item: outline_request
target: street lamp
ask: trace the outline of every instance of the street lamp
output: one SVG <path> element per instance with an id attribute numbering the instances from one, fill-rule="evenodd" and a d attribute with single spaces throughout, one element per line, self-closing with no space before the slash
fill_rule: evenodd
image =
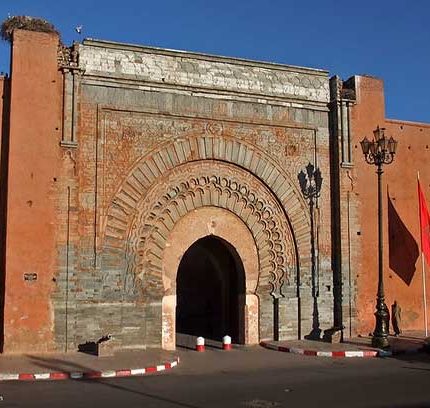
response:
<path id="1" fill-rule="evenodd" d="M 378 270 L 378 286 L 375 317 L 376 321 L 375 328 L 372 339 L 372 346 L 380 348 L 385 348 L 389 346 L 388 340 L 389 326 L 389 316 L 388 309 L 385 303 L 384 287 L 383 280 L 383 240 L 382 217 L 382 191 L 381 184 L 383 171 L 382 166 L 393 162 L 397 147 L 397 142 L 392 136 L 388 139 L 385 135 L 385 129 L 378 126 L 373 132 L 374 136 L 373 140 L 368 140 L 366 136 L 360 143 L 366 162 L 377 166 L 376 172 L 378 176 Z"/>
<path id="2" fill-rule="evenodd" d="M 306 168 L 306 173 L 302 170 L 298 175 L 299 184 L 303 195 L 305 199 L 309 200 L 311 224 L 311 250 L 312 272 L 312 297 L 319 297 L 318 283 L 316 270 L 315 243 L 314 209 L 321 192 L 322 182 L 323 180 L 320 169 L 309 162 Z"/>
<path id="3" fill-rule="evenodd" d="M 319 339 L 321 331 L 319 327 L 318 305 L 317 300 L 319 293 L 319 285 L 318 272 L 316 267 L 315 240 L 314 211 L 317 201 L 320 196 L 323 178 L 322 177 L 320 169 L 309 162 L 306 168 L 306 173 L 302 170 L 298 175 L 299 184 L 303 195 L 309 202 L 311 227 L 311 269 L 312 288 L 313 306 L 313 321 L 311 333 L 304 337 L 310 339 Z"/>

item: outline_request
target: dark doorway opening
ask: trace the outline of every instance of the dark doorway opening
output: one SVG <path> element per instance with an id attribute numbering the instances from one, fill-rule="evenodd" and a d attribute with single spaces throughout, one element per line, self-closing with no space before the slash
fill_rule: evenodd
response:
<path id="1" fill-rule="evenodd" d="M 245 276 L 242 262 L 236 251 L 230 244 L 218 237 L 208 236 L 197 241 L 187 250 L 182 259 L 178 269 L 177 286 L 176 330 L 178 334 L 184 334 L 194 336 L 201 336 L 205 338 L 220 341 L 225 335 L 229 335 L 234 343 L 244 343 Z"/>

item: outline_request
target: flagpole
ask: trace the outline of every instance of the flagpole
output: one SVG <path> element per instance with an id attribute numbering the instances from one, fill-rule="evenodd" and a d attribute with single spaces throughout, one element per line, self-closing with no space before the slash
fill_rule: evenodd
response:
<path id="1" fill-rule="evenodd" d="M 424 310 L 425 330 L 425 336 L 428 337 L 427 317 L 427 309 L 426 294 L 426 290 L 425 271 L 425 265 L 423 253 L 421 251 L 422 263 L 422 270 L 423 282 L 424 306 Z"/>
<path id="2" fill-rule="evenodd" d="M 426 291 L 426 283 L 425 268 L 424 253 L 423 255 L 422 243 L 421 212 L 421 206 L 419 211 L 420 217 L 420 245 L 421 249 L 422 269 L 423 290 L 424 310 L 424 315 L 425 333 L 425 337 L 428 337 L 427 316 L 427 312 Z M 417 171 L 417 176 L 418 186 L 420 189 L 419 178 L 419 171 Z M 419 195 L 419 206 L 421 202 Z"/>

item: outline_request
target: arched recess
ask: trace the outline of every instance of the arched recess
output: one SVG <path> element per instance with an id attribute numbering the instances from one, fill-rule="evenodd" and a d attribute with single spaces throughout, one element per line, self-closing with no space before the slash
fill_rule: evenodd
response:
<path id="1" fill-rule="evenodd" d="M 281 297 L 284 281 L 289 278 L 297 263 L 296 252 L 293 233 L 283 210 L 269 189 L 249 172 L 227 163 L 212 161 L 193 162 L 177 167 L 164 176 L 168 182 L 155 185 L 147 194 L 144 200 L 138 205 L 129 230 L 126 249 L 128 262 L 127 276 L 134 281 L 133 289 L 139 288 L 144 296 L 149 289 L 152 295 L 157 292 L 162 296 L 169 287 L 163 274 L 162 262 L 168 238 L 176 223 L 188 213 L 202 207 L 212 207 L 223 208 L 237 215 L 248 228 L 256 244 L 259 261 L 259 287 L 263 287 L 275 297 Z"/>
<path id="2" fill-rule="evenodd" d="M 175 225 L 169 235 L 164 252 L 162 267 L 165 290 L 162 300 L 162 348 L 167 349 L 175 349 L 175 335 L 176 285 L 178 268 L 185 252 L 196 242 L 200 239 L 209 236 L 215 236 L 223 239 L 233 247 L 242 261 L 245 277 L 245 288 L 243 334 L 245 344 L 257 344 L 259 339 L 258 324 L 258 298 L 255 294 L 259 276 L 259 266 L 258 249 L 250 230 L 241 219 L 230 211 L 222 208 L 208 206 L 199 208 L 184 215 Z"/>
<path id="3" fill-rule="evenodd" d="M 259 265 L 257 293 L 279 298 L 283 296 L 282 289 L 285 282 L 296 277 L 298 270 L 309 263 L 309 225 L 308 212 L 295 186 L 283 170 L 253 146 L 249 146 L 241 141 L 231 141 L 218 138 L 208 141 L 206 137 L 167 144 L 138 162 L 126 178 L 102 217 L 101 251 L 112 255 L 108 259 L 113 260 L 117 253 L 124 253 L 124 266 L 123 291 L 125 300 L 144 302 L 150 298 L 154 305 L 161 301 L 163 310 L 162 329 L 163 347 L 169 348 L 173 324 L 167 324 L 168 315 L 165 311 L 174 304 L 174 293 L 170 289 L 168 275 L 163 267 L 163 260 L 169 247 L 168 238 L 178 222 L 188 214 L 206 206 L 225 210 L 239 218 L 249 231 L 255 243 Z M 258 334 L 247 336 L 252 343 L 258 338 Z M 270 314 L 266 308 L 265 321 Z M 262 337 L 272 336 L 267 331 Z"/>

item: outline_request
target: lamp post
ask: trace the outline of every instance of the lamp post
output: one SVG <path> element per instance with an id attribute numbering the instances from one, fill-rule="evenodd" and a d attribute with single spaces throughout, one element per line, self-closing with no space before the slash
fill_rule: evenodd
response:
<path id="1" fill-rule="evenodd" d="M 319 339 L 321 331 L 319 327 L 319 320 L 317 299 L 319 295 L 319 286 L 318 275 L 316 265 L 315 237 L 314 214 L 314 209 L 317 202 L 317 198 L 320 196 L 323 178 L 322 177 L 320 169 L 309 162 L 306 168 L 306 173 L 302 170 L 298 175 L 299 184 L 303 195 L 309 202 L 311 227 L 311 269 L 312 288 L 313 306 L 313 324 L 311 333 L 304 338 L 315 339 Z"/>
<path id="2" fill-rule="evenodd" d="M 385 348 L 389 346 L 388 340 L 389 326 L 389 316 L 388 309 L 385 302 L 383 275 L 383 248 L 382 205 L 382 190 L 381 186 L 383 170 L 383 165 L 392 163 L 395 155 L 398 142 L 392 137 L 388 139 L 385 135 L 385 129 L 378 126 L 373 132 L 374 136 L 373 140 L 369 140 L 366 136 L 360 143 L 366 162 L 377 167 L 376 172 L 378 176 L 378 285 L 375 316 L 376 324 L 372 339 L 372 346 L 380 348 Z"/>

